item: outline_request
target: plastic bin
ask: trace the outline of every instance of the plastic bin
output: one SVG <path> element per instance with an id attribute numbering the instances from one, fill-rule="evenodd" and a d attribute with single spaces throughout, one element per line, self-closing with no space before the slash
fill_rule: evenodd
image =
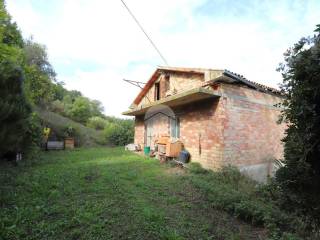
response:
<path id="1" fill-rule="evenodd" d="M 150 146 L 145 146 L 144 149 L 144 153 L 145 155 L 149 155 L 150 153 Z"/>
<path id="2" fill-rule="evenodd" d="M 182 150 L 179 155 L 179 161 L 183 163 L 188 163 L 190 159 L 190 153 L 187 151 L 186 150 Z"/>

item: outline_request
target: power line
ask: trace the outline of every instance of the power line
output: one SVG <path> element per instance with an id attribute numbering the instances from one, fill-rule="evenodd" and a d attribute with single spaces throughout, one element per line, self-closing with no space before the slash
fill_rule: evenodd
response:
<path id="1" fill-rule="evenodd" d="M 142 26 L 132 12 L 129 8 L 124 1 L 125 0 L 119 0 L 121 1 L 123 5 L 127 10 L 134 20 L 139 27 L 150 42 L 151 44 L 157 52 L 166 65 L 168 66 L 168 63 L 155 44 L 146 32 Z"/>
<path id="2" fill-rule="evenodd" d="M 147 83 L 132 80 L 124 79 L 123 80 L 123 81 L 127 82 L 142 89 L 143 87 L 140 85 L 144 85 Z"/>

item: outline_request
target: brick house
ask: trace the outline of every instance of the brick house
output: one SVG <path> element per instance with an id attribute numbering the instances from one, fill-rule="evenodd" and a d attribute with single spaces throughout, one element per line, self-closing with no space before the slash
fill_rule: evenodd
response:
<path id="1" fill-rule="evenodd" d="M 267 175 L 273 172 L 273 159 L 282 157 L 283 153 L 282 139 L 284 132 L 285 126 L 277 124 L 278 117 L 281 109 L 275 105 L 283 100 L 280 92 L 276 89 L 250 81 L 239 75 L 226 70 L 221 70 L 189 68 L 159 67 L 153 74 L 124 115 L 135 116 L 135 144 L 146 145 L 153 147 L 155 139 L 163 135 L 169 135 L 173 138 L 178 138 L 183 142 L 185 149 L 191 153 L 191 161 L 198 162 L 205 168 L 214 169 L 230 164 L 236 166 L 242 171 L 259 181 L 264 181 Z M 151 109 L 157 108 L 157 106 L 165 106 L 170 108 L 174 114 L 174 118 L 167 114 L 155 114 L 150 118 L 145 117 Z"/>

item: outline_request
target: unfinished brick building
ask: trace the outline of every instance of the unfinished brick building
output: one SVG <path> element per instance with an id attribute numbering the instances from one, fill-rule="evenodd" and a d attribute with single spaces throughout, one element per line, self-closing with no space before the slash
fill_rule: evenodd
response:
<path id="1" fill-rule="evenodd" d="M 282 101 L 282 96 L 278 90 L 250 81 L 241 76 L 226 70 L 221 70 L 190 68 L 158 67 L 128 110 L 122 114 L 135 116 L 135 144 L 146 145 L 153 147 L 155 139 L 164 135 L 169 135 L 173 138 L 178 138 L 183 142 L 185 149 L 191 153 L 191 161 L 199 162 L 205 168 L 215 169 L 228 164 L 234 165 L 257 180 L 262 181 L 273 171 L 273 159 L 282 157 L 283 151 L 281 140 L 283 136 L 285 126 L 277 124 L 280 111 L 276 104 Z M 155 115 L 151 120 L 146 118 L 147 111 L 160 105 L 168 106 L 175 113 L 175 118 L 171 118 L 165 115 Z"/>

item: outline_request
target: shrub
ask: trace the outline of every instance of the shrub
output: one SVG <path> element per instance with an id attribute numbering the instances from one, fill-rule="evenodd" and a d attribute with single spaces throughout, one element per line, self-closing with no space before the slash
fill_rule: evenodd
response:
<path id="1" fill-rule="evenodd" d="M 279 66 L 279 70 L 282 74 L 283 78 L 282 90 L 286 97 L 282 104 L 282 120 L 287 123 L 286 135 L 284 139 L 284 166 L 277 171 L 276 176 L 278 185 L 283 193 L 281 199 L 282 207 L 290 211 L 298 212 L 303 217 L 307 214 L 313 218 L 312 222 L 316 222 L 320 229 L 320 163 L 319 161 L 320 151 L 320 66 L 319 62 L 320 56 L 320 26 L 318 24 L 315 37 L 303 38 L 285 53 L 285 62 Z"/>
<path id="2" fill-rule="evenodd" d="M 11 151 L 15 152 L 23 149 L 25 144 L 28 144 L 25 140 L 27 136 L 28 126 L 28 120 L 31 113 L 31 108 L 28 104 L 24 94 L 22 90 L 23 80 L 23 73 L 20 67 L 15 63 L 4 60 L 1 56 L 0 61 L 0 113 L 0 157 L 7 152 Z"/>
<path id="3" fill-rule="evenodd" d="M 52 102 L 50 108 L 52 111 L 60 114 L 63 114 L 64 112 L 65 111 L 63 102 L 59 100 L 56 100 Z"/>
<path id="4" fill-rule="evenodd" d="M 123 146 L 133 141 L 133 134 L 134 136 L 133 129 L 133 121 L 132 123 L 126 120 L 120 120 L 116 123 L 108 123 L 105 128 L 104 133 L 104 135 L 108 143 L 112 145 L 119 146 Z"/>
<path id="5" fill-rule="evenodd" d="M 77 135 L 76 132 L 76 127 L 75 127 L 71 125 L 64 128 L 64 137 L 75 137 Z"/>
<path id="6" fill-rule="evenodd" d="M 24 154 L 25 152 L 24 158 L 28 160 L 28 162 L 33 161 L 39 159 L 39 153 L 42 140 L 43 136 L 42 128 L 41 124 L 41 120 L 36 112 L 32 112 L 32 113 L 28 119 L 28 126 L 27 130 L 26 137 L 23 144 L 24 146 Z"/>
<path id="7" fill-rule="evenodd" d="M 205 169 L 201 167 L 200 163 L 197 163 L 193 162 L 189 164 L 189 171 L 194 174 L 204 174 L 208 173 L 208 170 Z"/>
<path id="8" fill-rule="evenodd" d="M 107 123 L 106 120 L 101 117 L 97 116 L 89 118 L 87 125 L 88 127 L 93 128 L 97 130 L 103 130 L 105 127 Z"/>

